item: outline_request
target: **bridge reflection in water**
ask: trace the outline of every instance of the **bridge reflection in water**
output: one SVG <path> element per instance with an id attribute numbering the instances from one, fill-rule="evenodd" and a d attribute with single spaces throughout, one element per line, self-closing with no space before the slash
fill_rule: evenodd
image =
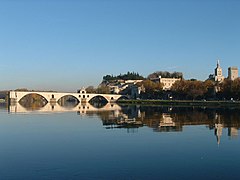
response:
<path id="1" fill-rule="evenodd" d="M 48 103 L 43 107 L 39 107 L 34 109 L 27 107 L 25 107 L 19 103 L 14 103 L 16 104 L 11 104 L 9 107 L 9 113 L 42 113 L 61 112 L 80 112 L 81 114 L 85 114 L 88 112 L 107 111 L 117 111 L 121 110 L 121 107 L 119 105 L 115 104 L 108 103 L 102 107 L 100 108 L 95 107 L 89 103 L 79 103 L 78 105 L 74 106 L 62 106 L 57 103 L 51 104 L 52 103 Z"/>

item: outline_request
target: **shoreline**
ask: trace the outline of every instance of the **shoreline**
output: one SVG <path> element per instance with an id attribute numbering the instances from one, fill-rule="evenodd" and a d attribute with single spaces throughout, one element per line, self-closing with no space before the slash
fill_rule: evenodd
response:
<path id="1" fill-rule="evenodd" d="M 187 100 L 119 100 L 117 103 L 121 105 L 154 105 L 173 106 L 186 106 L 207 107 L 229 107 L 240 108 L 240 101 L 211 101 Z"/>

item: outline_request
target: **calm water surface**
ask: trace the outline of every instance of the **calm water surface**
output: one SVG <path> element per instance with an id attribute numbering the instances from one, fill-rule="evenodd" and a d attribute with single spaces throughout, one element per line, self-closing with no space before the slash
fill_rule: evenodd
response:
<path id="1" fill-rule="evenodd" d="M 80 105 L 73 108 L 49 107 L 45 109 L 30 110 L 17 106 L 6 109 L 2 107 L 0 111 L 0 179 L 239 179 L 240 155 L 239 129 L 240 125 L 240 111 L 236 109 L 183 108 L 177 107 L 147 107 L 125 106 L 111 105 L 99 110 L 87 105 Z"/>

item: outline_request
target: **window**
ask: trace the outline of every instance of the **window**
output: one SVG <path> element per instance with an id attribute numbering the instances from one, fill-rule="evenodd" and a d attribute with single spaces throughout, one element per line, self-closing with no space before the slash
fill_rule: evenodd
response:
<path id="1" fill-rule="evenodd" d="M 54 100 L 54 95 L 52 93 L 52 97 Z"/>

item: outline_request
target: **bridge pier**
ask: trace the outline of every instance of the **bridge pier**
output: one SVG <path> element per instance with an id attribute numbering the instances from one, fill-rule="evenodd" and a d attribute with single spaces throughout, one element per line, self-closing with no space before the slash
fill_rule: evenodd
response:
<path id="1" fill-rule="evenodd" d="M 86 98 L 82 98 L 80 102 L 84 104 L 84 103 L 88 103 L 88 100 Z"/>
<path id="2" fill-rule="evenodd" d="M 56 98 L 51 98 L 49 103 L 54 104 L 58 103 L 57 102 Z"/>
<path id="3" fill-rule="evenodd" d="M 9 100 L 8 100 L 10 105 L 18 103 L 18 99 L 16 98 L 9 98 Z"/>
<path id="4" fill-rule="evenodd" d="M 116 103 L 118 101 L 116 100 L 110 100 L 109 103 Z"/>

